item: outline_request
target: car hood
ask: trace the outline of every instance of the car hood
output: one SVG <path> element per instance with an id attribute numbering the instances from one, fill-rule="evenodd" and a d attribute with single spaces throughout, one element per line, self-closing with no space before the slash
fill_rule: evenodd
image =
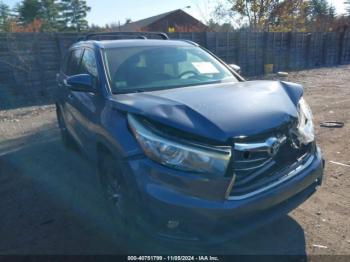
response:
<path id="1" fill-rule="evenodd" d="M 144 116 L 149 119 L 184 132 L 223 142 L 231 138 L 245 136 L 250 136 L 267 132 L 286 124 L 297 117 L 297 104 L 303 93 L 303 88 L 299 85 L 285 82 L 269 81 L 246 81 L 248 82 L 226 83 L 172 89 L 168 90 L 139 93 L 113 95 L 111 100 L 113 105 L 119 110 Z"/>

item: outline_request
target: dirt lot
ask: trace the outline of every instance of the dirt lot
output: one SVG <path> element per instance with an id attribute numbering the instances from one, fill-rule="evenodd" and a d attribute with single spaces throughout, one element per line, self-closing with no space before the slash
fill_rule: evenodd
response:
<path id="1" fill-rule="evenodd" d="M 314 196 L 297 209 L 281 219 L 237 240 L 211 249 L 168 247 L 160 246 L 150 241 L 128 245 L 120 239 L 111 237 L 108 217 L 101 206 L 101 198 L 96 188 L 94 169 L 93 165 L 85 160 L 79 153 L 65 149 L 61 143 L 55 119 L 54 106 L 23 108 L 0 112 L 0 226 L 0 254 L 64 254 L 163 253 L 172 253 L 253 254 L 345 254 L 350 255 L 350 168 L 329 163 L 334 161 L 350 165 L 350 66 L 336 68 L 305 71 L 290 74 L 288 80 L 304 84 L 306 91 L 306 97 L 313 109 L 318 141 L 323 150 L 326 161 L 326 172 L 323 185 Z M 320 122 L 333 120 L 344 121 L 346 126 L 341 129 L 328 129 L 319 127 Z"/>

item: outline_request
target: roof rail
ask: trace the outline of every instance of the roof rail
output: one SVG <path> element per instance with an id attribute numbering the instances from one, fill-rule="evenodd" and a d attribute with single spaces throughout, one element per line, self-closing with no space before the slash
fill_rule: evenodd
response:
<path id="1" fill-rule="evenodd" d="M 199 47 L 197 46 L 201 46 L 199 44 L 193 41 L 185 39 L 180 39 L 180 41 L 186 42 L 190 44 Z"/>
<path id="2" fill-rule="evenodd" d="M 105 32 L 103 33 L 95 33 L 89 34 L 79 39 L 78 41 L 97 40 L 115 40 L 117 39 L 112 39 L 117 37 L 121 39 L 148 39 L 148 37 L 157 36 L 164 40 L 169 40 L 169 38 L 167 34 L 160 32 Z"/>

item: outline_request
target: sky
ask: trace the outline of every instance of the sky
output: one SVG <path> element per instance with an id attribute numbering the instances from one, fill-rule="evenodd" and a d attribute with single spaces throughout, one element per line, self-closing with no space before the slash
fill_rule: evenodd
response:
<path id="1" fill-rule="evenodd" d="M 88 4 L 92 9 L 87 18 L 90 24 L 93 23 L 99 25 L 104 25 L 108 23 L 118 23 L 119 21 L 123 24 L 128 17 L 134 21 L 152 16 L 177 9 L 183 9 L 190 14 L 202 21 L 205 21 L 209 16 L 212 9 L 219 0 L 87 0 Z M 341 14 L 345 12 L 343 2 L 346 0 L 330 0 L 328 1 L 336 7 L 338 14 Z M 1 0 L 12 7 L 20 0 Z M 191 6 L 191 8 L 186 8 L 187 6 Z"/>

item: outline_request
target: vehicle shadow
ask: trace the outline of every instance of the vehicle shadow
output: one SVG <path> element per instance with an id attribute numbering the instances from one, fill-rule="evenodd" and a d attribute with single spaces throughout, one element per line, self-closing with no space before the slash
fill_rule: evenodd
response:
<path id="1" fill-rule="evenodd" d="M 210 247 L 203 247 L 183 245 L 166 245 L 151 239 L 129 242 L 123 236 L 114 231 L 113 224 L 104 206 L 104 201 L 100 192 L 94 165 L 90 163 L 78 152 L 73 150 L 67 150 L 62 144 L 57 131 L 50 136 L 46 136 L 43 140 L 31 137 L 22 138 L 20 143 L 16 140 L 6 142 L 6 146 L 0 145 L 0 205 L 2 212 L 0 219 L 0 236 L 0 254 L 153 254 L 176 254 L 180 255 L 191 254 L 207 254 L 224 255 L 245 254 L 284 255 L 305 255 L 305 238 L 303 229 L 295 220 L 288 216 L 283 217 L 271 224 L 266 225 L 246 235 L 227 243 Z"/>
<path id="2" fill-rule="evenodd" d="M 298 256 L 298 260 L 301 257 L 306 256 L 304 231 L 297 221 L 286 215 L 275 221 L 273 223 L 267 224 L 245 235 L 222 244 L 209 247 L 209 246 L 179 245 L 159 244 L 159 242 L 135 243 L 133 250 L 138 251 L 135 253 L 150 254 L 165 254 L 190 255 L 190 254 L 205 255 L 279 255 Z"/>

